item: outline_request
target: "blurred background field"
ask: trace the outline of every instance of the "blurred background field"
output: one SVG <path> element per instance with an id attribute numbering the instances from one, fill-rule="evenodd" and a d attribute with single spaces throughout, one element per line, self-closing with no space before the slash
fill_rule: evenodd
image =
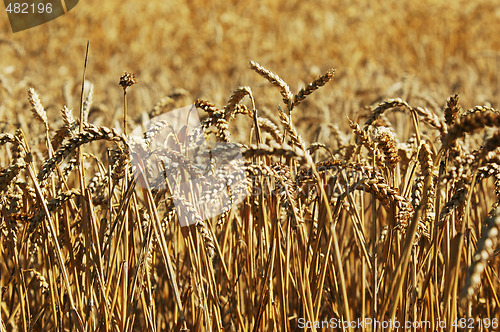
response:
<path id="1" fill-rule="evenodd" d="M 36 28 L 14 34 L 10 30 L 6 13 L 0 21 L 1 40 L 0 45 L 0 120 L 15 126 L 16 119 L 12 117 L 27 111 L 26 90 L 29 85 L 37 90 L 48 109 L 49 119 L 59 117 L 58 110 L 65 104 L 77 110 L 86 42 L 91 41 L 87 80 L 94 83 L 94 117 L 105 117 L 102 124 L 113 125 L 120 123 L 121 89 L 116 82 L 124 70 L 135 72 L 140 83 L 131 91 L 129 112 L 133 115 L 150 109 L 162 97 L 182 88 L 187 95 L 183 103 L 191 103 L 198 98 L 205 98 L 220 106 L 224 105 L 233 90 L 241 85 L 249 85 L 257 97 L 257 107 L 272 112 L 280 100 L 279 94 L 248 68 L 248 60 L 254 60 L 277 73 L 295 90 L 330 68 L 337 69 L 333 83 L 301 107 L 304 113 L 296 115 L 311 117 L 316 121 L 332 121 L 333 117 L 343 126 L 347 123 L 344 114 L 352 117 L 361 109 L 387 98 L 400 97 L 417 106 L 442 106 L 449 95 L 459 93 L 464 108 L 480 105 L 498 106 L 500 51 L 500 1 L 440 1 L 430 0 L 408 1 L 230 1 L 105 1 L 85 0 L 66 15 Z M 63 99 L 63 89 L 70 89 L 72 100 Z"/>

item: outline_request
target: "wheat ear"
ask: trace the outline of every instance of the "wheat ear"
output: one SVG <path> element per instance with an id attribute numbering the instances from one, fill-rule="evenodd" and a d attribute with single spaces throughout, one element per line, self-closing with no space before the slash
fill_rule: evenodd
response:
<path id="1" fill-rule="evenodd" d="M 309 95 L 327 83 L 333 78 L 336 69 L 329 69 L 325 74 L 320 76 L 312 82 L 305 87 L 301 88 L 297 94 L 293 97 L 292 107 L 296 107 L 298 105 Z"/>
<path id="2" fill-rule="evenodd" d="M 293 94 L 292 94 L 288 85 L 276 74 L 267 69 L 258 63 L 250 60 L 250 68 L 269 81 L 273 85 L 279 88 L 283 99 L 283 102 L 288 106 L 293 98 Z"/>
<path id="3" fill-rule="evenodd" d="M 45 181 L 58 163 L 59 163 L 73 151 L 82 145 L 93 141 L 102 140 L 107 140 L 117 142 L 123 142 L 126 146 L 126 139 L 122 136 L 116 133 L 114 129 L 107 128 L 107 127 L 91 125 L 87 123 L 84 127 L 84 131 L 72 137 L 56 151 L 53 157 L 47 160 L 43 165 L 41 170 L 38 175 L 38 179 L 40 182 Z"/>
<path id="4" fill-rule="evenodd" d="M 485 227 L 483 230 L 482 235 L 477 244 L 477 250 L 473 257 L 472 262 L 468 270 L 468 275 L 463 289 L 461 293 L 463 299 L 468 299 L 474 294 L 474 290 L 481 282 L 481 277 L 486 267 L 488 260 L 492 257 L 498 242 L 498 238 L 500 226 L 500 208 L 498 207 L 490 214 L 485 223 Z"/>

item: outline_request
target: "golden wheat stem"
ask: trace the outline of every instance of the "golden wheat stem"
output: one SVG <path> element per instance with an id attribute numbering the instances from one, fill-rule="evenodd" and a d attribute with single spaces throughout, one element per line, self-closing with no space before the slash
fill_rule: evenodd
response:
<path id="1" fill-rule="evenodd" d="M 27 167 L 30 178 L 33 182 L 35 189 L 37 197 L 45 212 L 46 216 L 46 224 L 49 230 L 53 243 L 55 251 L 55 256 L 59 265 L 60 270 L 63 276 L 63 278 L 68 295 L 71 313 L 75 321 L 77 327 L 79 331 L 83 332 L 84 330 L 83 323 L 82 319 L 75 306 L 74 297 L 72 291 L 71 285 L 66 268 L 65 268 L 63 256 L 58 241 L 58 237 L 51 219 L 49 210 L 46 203 L 31 164 Z"/>

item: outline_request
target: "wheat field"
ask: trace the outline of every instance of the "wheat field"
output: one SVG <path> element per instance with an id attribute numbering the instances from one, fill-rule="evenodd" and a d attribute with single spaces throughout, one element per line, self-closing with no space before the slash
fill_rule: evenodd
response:
<path id="1" fill-rule="evenodd" d="M 500 327 L 499 279 L 500 183 L 500 80 L 499 1 L 322 1 L 189 1 L 147 2 L 86 0 L 60 18 L 30 30 L 12 34 L 5 14 L 0 23 L 0 209 L 0 331 L 498 331 Z M 161 116 L 190 105 L 200 119 L 198 130 L 176 129 Z M 208 143 L 210 158 L 205 170 L 189 146 L 199 140 Z M 213 183 L 212 188 L 193 181 L 193 196 L 182 196 L 182 184 L 192 177 Z M 227 200 L 218 213 L 206 215 L 202 207 L 218 207 L 216 188 Z"/>

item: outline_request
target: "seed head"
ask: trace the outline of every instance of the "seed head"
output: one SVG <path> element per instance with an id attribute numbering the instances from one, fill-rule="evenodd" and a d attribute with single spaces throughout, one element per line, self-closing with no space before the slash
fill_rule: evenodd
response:
<path id="1" fill-rule="evenodd" d="M 120 79 L 119 85 L 125 90 L 127 89 L 127 87 L 134 85 L 136 82 L 135 78 L 135 74 L 131 73 L 124 72 Z"/>
<path id="2" fill-rule="evenodd" d="M 28 99 L 30 104 L 32 108 L 33 115 L 47 127 L 48 126 L 48 122 L 46 112 L 43 107 L 38 94 L 33 88 L 29 88 L 28 91 Z"/>

